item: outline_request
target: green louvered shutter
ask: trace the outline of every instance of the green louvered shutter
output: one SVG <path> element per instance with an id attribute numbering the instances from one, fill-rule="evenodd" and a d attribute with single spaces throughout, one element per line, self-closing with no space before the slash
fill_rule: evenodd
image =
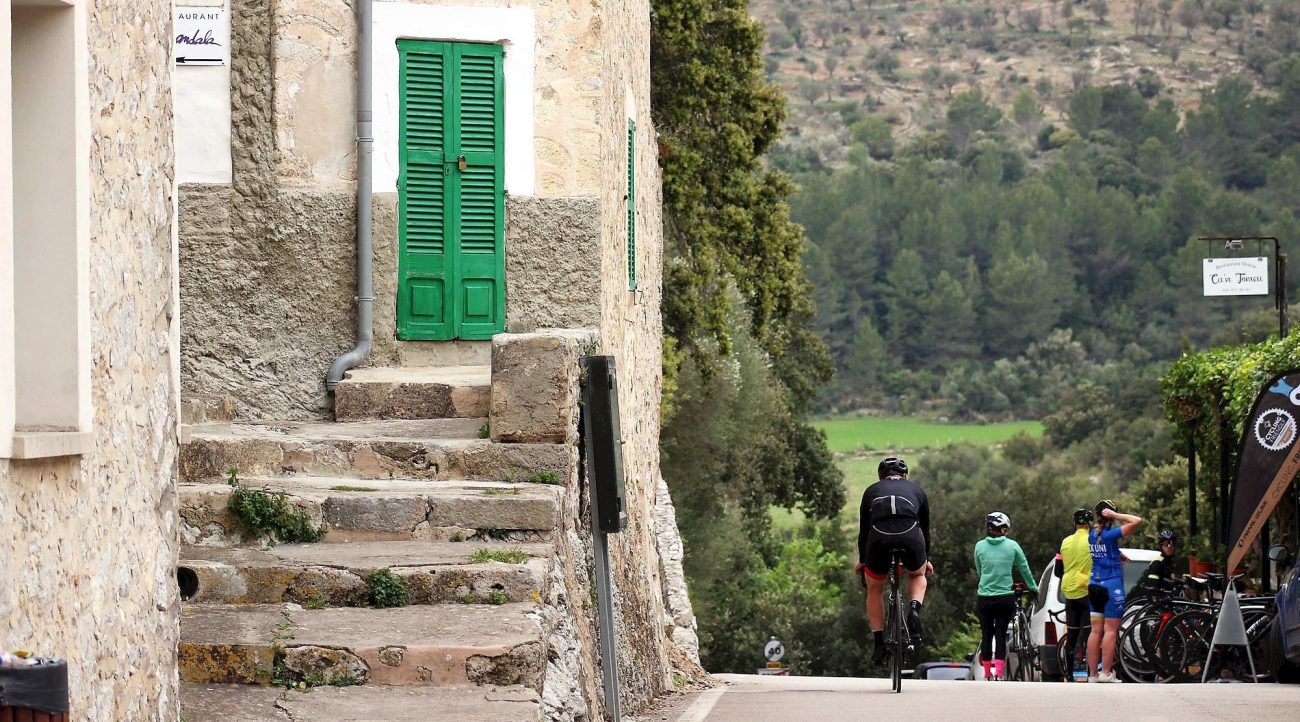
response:
<path id="1" fill-rule="evenodd" d="M 502 80 L 502 47 L 497 45 L 457 44 L 456 49 L 458 75 L 455 134 L 457 160 L 465 158 L 464 170 L 454 170 L 457 215 L 459 222 L 455 308 L 459 339 L 486 339 L 504 330 L 505 309 L 504 258 L 504 212 Z"/>
<path id="2" fill-rule="evenodd" d="M 627 132 L 627 226 L 626 230 L 627 240 L 627 254 L 628 286 L 630 290 L 637 290 L 636 243 L 636 216 L 635 149 L 636 128 L 634 120 L 629 120 Z"/>
<path id="3" fill-rule="evenodd" d="M 504 233 L 502 151 L 502 50 L 500 46 L 404 40 L 397 41 L 401 59 L 399 139 L 400 146 L 398 338 L 409 340 L 486 339 L 504 329 Z"/>

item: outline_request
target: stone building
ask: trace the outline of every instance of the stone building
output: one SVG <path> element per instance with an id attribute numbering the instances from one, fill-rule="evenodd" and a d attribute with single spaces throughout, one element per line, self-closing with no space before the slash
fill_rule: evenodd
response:
<path id="1" fill-rule="evenodd" d="M 692 619 L 679 572 L 680 548 L 670 505 L 658 502 L 662 239 L 655 134 L 649 115 L 649 4 L 647 0 L 276 0 L 176 0 L 177 9 L 211 24 L 190 34 L 203 61 L 176 69 L 176 133 L 180 259 L 182 439 L 180 470 L 181 679 L 187 719 L 232 718 L 253 708 L 320 720 L 356 707 L 417 719 L 429 708 L 478 710 L 498 718 L 602 719 L 588 486 L 580 470 L 578 418 L 582 356 L 612 354 L 618 364 L 628 527 L 610 541 L 623 706 L 634 710 L 673 685 L 673 670 L 696 670 Z M 262 546 L 226 509 L 230 468 L 246 487 L 278 491 L 325 531 L 321 543 Z M 407 581 L 409 607 L 372 609 L 364 577 L 382 568 Z M 355 683 L 286 696 L 264 685 L 274 681 Z M 373 272 L 356 261 L 368 238 Z"/>
<path id="2" fill-rule="evenodd" d="M 178 549 L 175 484 L 179 374 L 170 43 L 171 3 L 157 0 L 7 0 L 0 12 L 0 566 L 0 645 L 68 659 L 73 718 L 91 720 L 175 720 L 179 715 L 176 652 L 179 600 L 174 573 Z"/>

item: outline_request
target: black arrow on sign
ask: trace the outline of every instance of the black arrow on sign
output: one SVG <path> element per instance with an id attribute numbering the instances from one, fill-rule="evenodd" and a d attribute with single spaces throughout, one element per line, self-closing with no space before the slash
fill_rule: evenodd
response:
<path id="1" fill-rule="evenodd" d="M 182 64 L 189 62 L 222 62 L 222 58 L 188 58 L 184 56 L 180 56 L 176 58 L 177 63 Z"/>

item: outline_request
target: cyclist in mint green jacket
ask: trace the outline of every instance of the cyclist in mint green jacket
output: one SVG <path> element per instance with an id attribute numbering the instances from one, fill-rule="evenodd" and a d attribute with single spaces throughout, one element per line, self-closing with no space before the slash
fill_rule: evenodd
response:
<path id="1" fill-rule="evenodd" d="M 974 559 L 980 578 L 977 594 L 977 613 L 981 622 L 982 638 L 980 657 L 986 680 L 994 678 L 1005 678 L 1007 628 L 1015 613 L 1015 595 L 1013 591 L 1013 567 L 1031 591 L 1037 593 L 1037 586 L 1023 551 L 1017 542 L 1007 537 L 1011 521 L 1005 513 L 995 511 L 986 516 L 987 537 L 974 546 Z"/>

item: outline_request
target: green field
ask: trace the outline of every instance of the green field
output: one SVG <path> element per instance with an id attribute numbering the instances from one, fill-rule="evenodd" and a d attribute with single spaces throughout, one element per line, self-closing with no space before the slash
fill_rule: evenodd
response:
<path id="1" fill-rule="evenodd" d="M 813 426 L 826 432 L 830 451 L 838 453 L 859 450 L 885 450 L 914 451 L 940 447 L 963 441 L 978 445 L 996 444 L 1022 431 L 1034 436 L 1042 435 L 1041 422 L 1028 421 L 987 424 L 949 424 L 905 418 L 888 418 L 860 417 L 813 421 Z"/>
<path id="2" fill-rule="evenodd" d="M 963 441 L 978 445 L 998 444 L 1021 430 L 1036 437 L 1042 434 L 1041 423 L 1033 421 L 982 425 L 976 424 L 948 424 L 904 418 L 847 418 L 812 422 L 814 426 L 827 432 L 829 448 L 835 453 L 869 449 L 912 452 L 945 446 L 950 443 Z M 877 480 L 877 467 L 884 454 L 880 453 L 857 457 L 840 458 L 836 463 L 843 472 L 846 497 L 845 510 L 851 519 L 855 519 L 862 494 L 869 485 Z M 801 512 L 774 508 L 771 515 L 777 529 L 791 529 L 801 524 L 804 518 Z"/>

